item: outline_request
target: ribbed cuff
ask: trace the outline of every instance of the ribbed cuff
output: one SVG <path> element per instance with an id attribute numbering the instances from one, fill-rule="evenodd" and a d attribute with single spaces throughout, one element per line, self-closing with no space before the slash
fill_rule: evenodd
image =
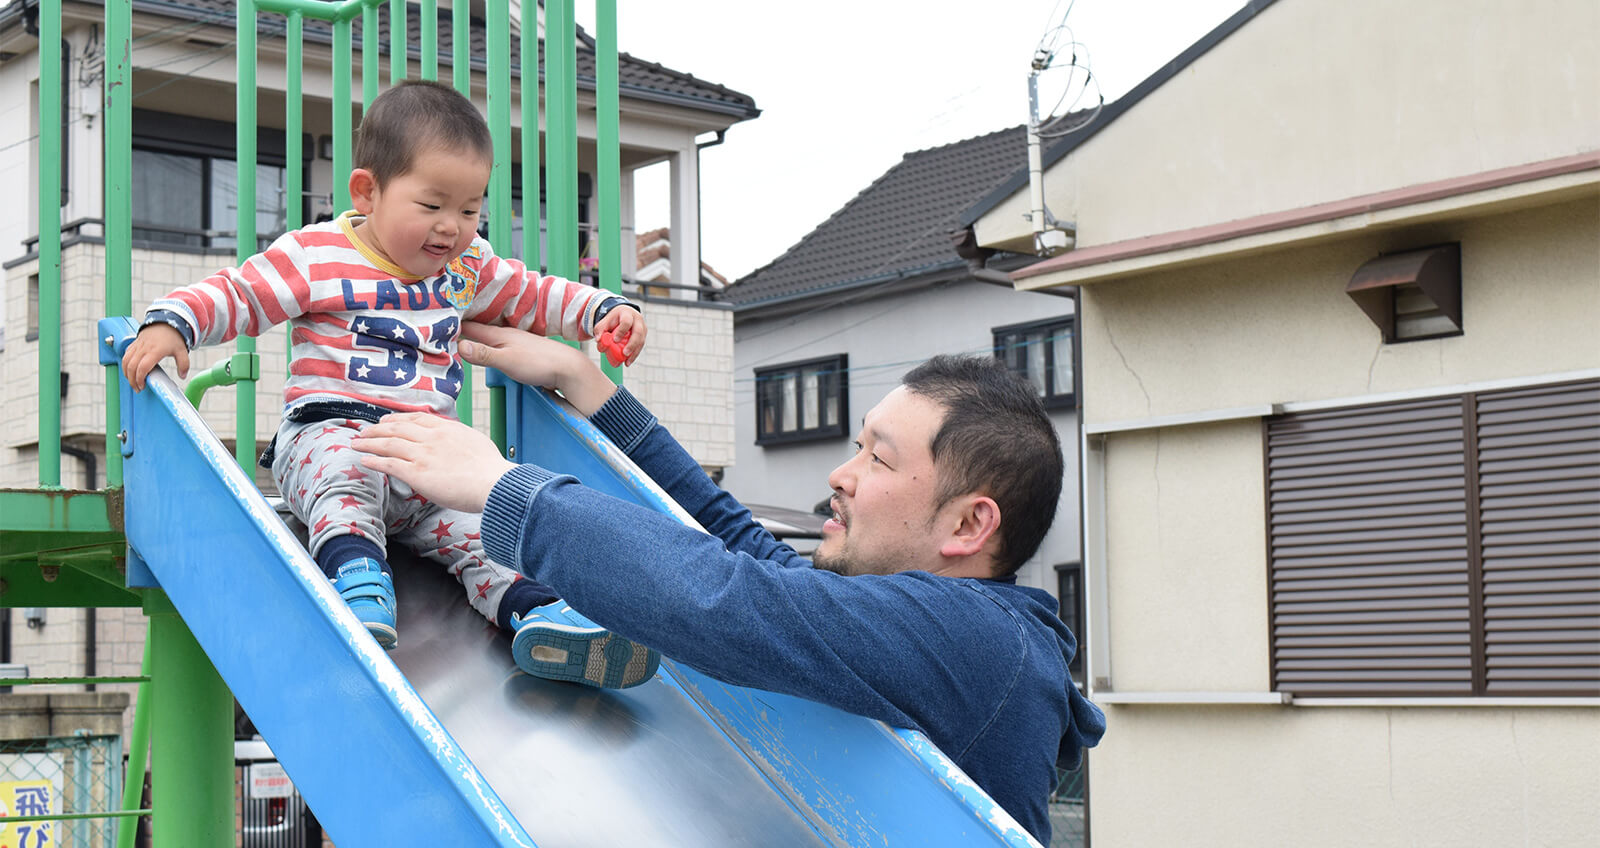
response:
<path id="1" fill-rule="evenodd" d="M 591 422 L 626 453 L 630 453 L 656 423 L 656 417 L 645 407 L 624 387 L 619 386 L 615 392 L 590 418 Z"/>
<path id="2" fill-rule="evenodd" d="M 483 548 L 490 558 L 508 567 L 520 570 L 522 539 L 529 520 L 529 508 L 534 497 L 541 488 L 557 476 L 544 468 L 530 464 L 521 464 L 504 474 L 492 489 L 482 514 L 481 529 Z"/>
<path id="3" fill-rule="evenodd" d="M 147 312 L 140 328 L 158 323 L 170 326 L 177 330 L 183 338 L 186 348 L 192 350 L 195 345 L 195 331 L 189 326 L 187 321 L 178 313 L 170 310 L 160 309 L 152 309 Z"/>

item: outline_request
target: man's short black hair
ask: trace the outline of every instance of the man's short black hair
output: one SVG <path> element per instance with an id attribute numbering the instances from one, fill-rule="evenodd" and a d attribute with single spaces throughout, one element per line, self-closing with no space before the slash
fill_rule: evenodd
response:
<path id="1" fill-rule="evenodd" d="M 370 105 L 356 135 L 353 166 L 371 171 L 380 187 L 410 171 L 418 152 L 431 148 L 477 155 L 487 162 L 492 160 L 492 141 L 486 122 L 471 101 L 449 86 L 427 80 L 405 80 L 379 95 Z"/>
<path id="2" fill-rule="evenodd" d="M 995 577 L 1012 574 L 1033 556 L 1053 523 L 1061 490 L 1064 463 L 1058 436 L 1033 388 L 994 357 L 937 355 L 906 374 L 902 381 L 910 392 L 937 402 L 946 413 L 930 444 L 937 476 L 936 509 L 962 495 L 978 492 L 995 500 L 1001 515 Z"/>

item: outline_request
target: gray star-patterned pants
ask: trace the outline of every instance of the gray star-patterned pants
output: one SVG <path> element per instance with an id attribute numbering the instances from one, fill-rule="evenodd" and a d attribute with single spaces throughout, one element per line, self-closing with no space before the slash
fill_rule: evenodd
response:
<path id="1" fill-rule="evenodd" d="M 443 508 L 424 499 L 402 481 L 364 467 L 360 461 L 361 454 L 349 446 L 352 439 L 367 424 L 346 418 L 302 423 L 285 422 L 278 434 L 272 472 L 282 495 L 291 510 L 309 529 L 308 549 L 314 558 L 328 539 L 347 534 L 359 535 L 387 552 L 386 538 L 391 538 L 420 557 L 444 566 L 463 585 L 472 606 L 493 623 L 507 589 L 524 576 L 489 559 L 481 547 L 480 516 Z"/>

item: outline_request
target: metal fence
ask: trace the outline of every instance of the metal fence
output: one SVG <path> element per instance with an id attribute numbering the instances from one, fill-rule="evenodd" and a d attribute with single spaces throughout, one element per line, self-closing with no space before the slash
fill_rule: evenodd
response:
<path id="1" fill-rule="evenodd" d="M 133 820 L 103 815 L 122 808 L 122 743 L 119 736 L 76 736 L 0 741 L 0 845 L 31 848 L 114 848 L 119 822 Z"/>

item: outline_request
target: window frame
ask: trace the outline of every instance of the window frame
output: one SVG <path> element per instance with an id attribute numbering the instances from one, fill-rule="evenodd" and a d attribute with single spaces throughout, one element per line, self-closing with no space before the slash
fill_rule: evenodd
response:
<path id="1" fill-rule="evenodd" d="M 772 446 L 846 438 L 849 434 L 849 402 L 848 353 L 800 360 L 754 369 L 755 445 Z M 763 382 L 781 374 L 793 374 L 798 381 L 803 373 L 810 370 L 816 370 L 818 366 L 831 366 L 836 379 L 832 387 L 838 398 L 838 412 L 836 424 L 821 424 L 817 427 L 769 433 L 763 426 L 764 398 L 762 390 Z M 822 417 L 820 411 L 826 398 L 819 385 L 818 397 L 819 423 Z M 777 415 L 780 421 L 783 413 L 781 407 Z M 801 420 L 797 411 L 796 421 Z"/>
<path id="2" fill-rule="evenodd" d="M 1006 355 L 1013 343 L 1008 339 L 1040 332 L 1052 335 L 1052 331 L 1067 330 L 1070 334 L 1071 368 L 1071 384 L 1065 392 L 1047 390 L 1039 395 L 1042 404 L 1049 410 L 1075 409 L 1080 390 L 1079 343 L 1077 336 L 1075 314 L 995 327 L 991 329 L 993 354 L 1015 373 L 1032 383 L 1031 376 L 1011 362 Z M 1047 344 L 1045 348 L 1046 364 L 1046 378 L 1052 390 L 1056 389 L 1054 381 L 1059 369 L 1055 359 L 1055 345 Z"/>
<path id="3" fill-rule="evenodd" d="M 141 109 L 133 109 L 132 148 L 136 151 L 195 158 L 201 161 L 201 196 L 196 199 L 201 211 L 201 222 L 213 220 L 214 163 L 222 161 L 237 163 L 237 136 L 235 124 L 186 115 Z M 237 224 L 230 221 L 227 227 L 203 227 L 197 232 L 174 230 L 176 234 L 196 236 L 202 244 L 196 245 L 134 237 L 135 247 L 160 250 L 195 251 L 237 250 Z M 290 166 L 282 130 L 258 127 L 256 165 L 278 168 L 286 172 Z M 314 138 L 303 133 L 299 163 L 302 170 L 302 185 L 310 185 L 304 178 L 314 157 Z M 280 233 L 258 233 L 255 252 L 265 249 Z M 301 221 L 311 221 L 309 195 L 301 192 Z M 135 223 L 134 230 L 150 229 Z"/>

